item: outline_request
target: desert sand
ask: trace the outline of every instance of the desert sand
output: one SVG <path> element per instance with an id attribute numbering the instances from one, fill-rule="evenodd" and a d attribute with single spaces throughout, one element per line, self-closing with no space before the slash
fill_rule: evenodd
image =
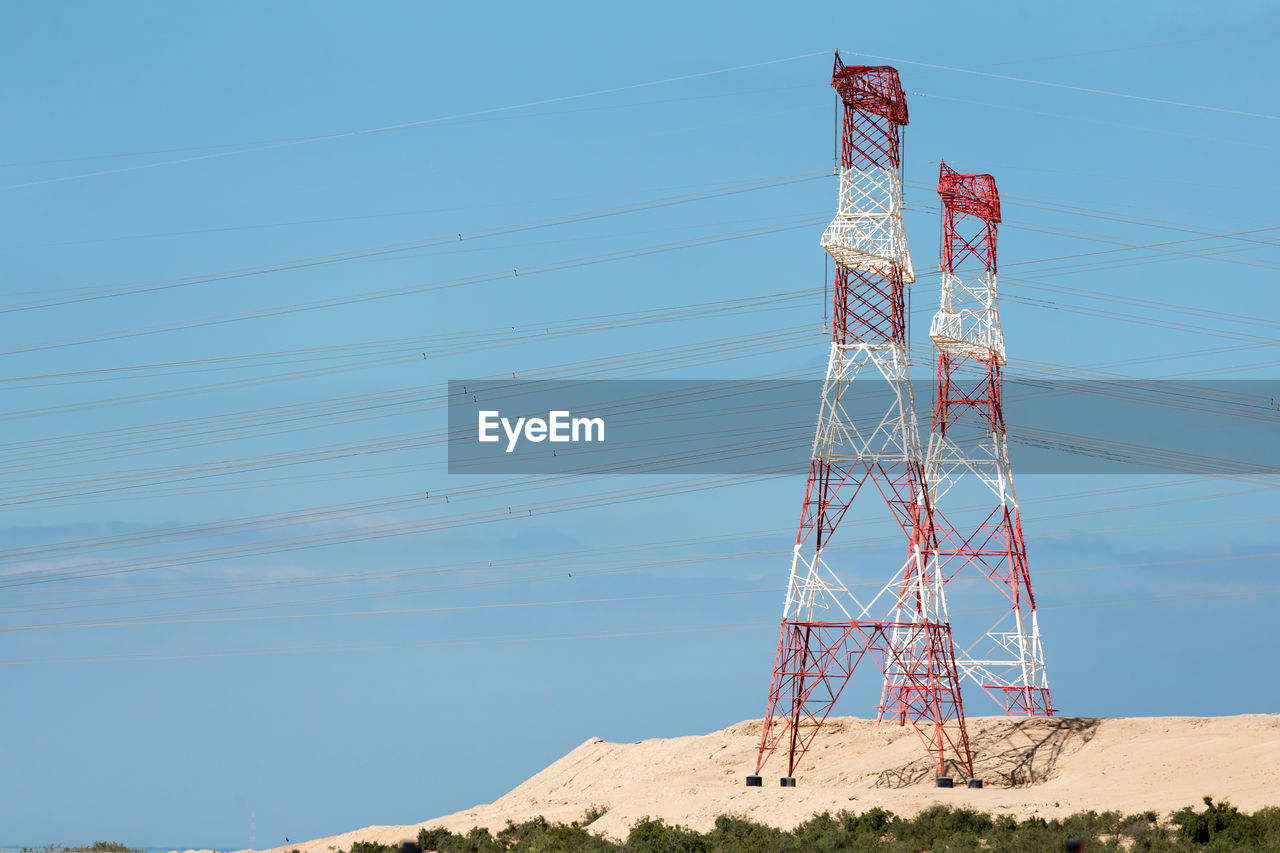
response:
<path id="1" fill-rule="evenodd" d="M 419 828 L 441 826 L 460 832 L 478 826 L 500 829 L 507 823 L 541 815 L 552 821 L 577 821 L 590 806 L 609 809 L 590 829 L 620 839 L 645 815 L 705 832 L 719 814 L 735 814 L 788 829 L 820 811 L 864 811 L 877 805 L 907 817 L 938 802 L 993 812 L 1051 818 L 1085 810 L 1167 813 L 1187 805 L 1200 806 L 1206 793 L 1249 811 L 1280 803 L 1280 714 L 1259 714 L 1228 717 L 1068 718 L 1023 720 L 989 717 L 968 720 L 976 771 L 985 788 L 936 789 L 931 766 L 914 730 L 855 718 L 833 718 L 827 721 L 797 774 L 797 788 L 778 786 L 786 758 L 776 754 L 764 770 L 764 788 L 745 788 L 745 777 L 753 771 L 761 720 L 748 721 L 705 735 L 618 744 L 592 738 L 493 803 L 406 826 L 375 826 L 277 849 L 316 853 L 346 850 L 357 840 L 393 843 L 415 838 Z"/>

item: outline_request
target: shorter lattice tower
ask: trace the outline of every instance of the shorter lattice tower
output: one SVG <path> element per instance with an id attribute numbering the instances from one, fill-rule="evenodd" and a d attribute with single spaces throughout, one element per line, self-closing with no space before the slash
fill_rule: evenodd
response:
<path id="1" fill-rule="evenodd" d="M 1002 402 L 1002 370 L 1007 358 L 997 305 L 997 225 L 1001 220 L 1000 203 L 994 177 L 984 174 L 959 174 L 942 163 L 938 189 L 942 202 L 941 303 L 929 330 L 938 355 L 933 418 L 924 471 L 933 502 L 938 571 L 944 583 L 958 576 L 985 577 L 1002 596 L 1002 616 L 975 638 L 961 633 L 957 663 L 962 674 L 991 694 L 1007 713 L 1049 716 L 1053 713 L 1019 510 L 1014 488 Z M 886 690 L 886 713 L 893 713 L 892 685 Z M 946 614 L 945 596 L 937 607 Z"/>

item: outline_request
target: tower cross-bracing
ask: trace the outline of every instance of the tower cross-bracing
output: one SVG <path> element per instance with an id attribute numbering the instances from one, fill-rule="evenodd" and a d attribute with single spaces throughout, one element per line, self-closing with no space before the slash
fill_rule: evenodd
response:
<path id="1" fill-rule="evenodd" d="M 883 678 L 895 678 L 898 722 L 912 725 L 923 739 L 941 777 L 953 769 L 971 778 L 973 773 L 950 627 L 935 606 L 943 600 L 921 445 L 908 372 L 903 287 L 915 279 L 902 224 L 901 128 L 909 122 L 905 95 L 894 67 L 844 66 L 837 53 L 832 81 L 843 108 L 840 145 L 838 210 L 820 243 L 837 263 L 831 345 L 799 527 L 795 542 L 755 775 L 748 777 L 748 785 L 761 785 L 760 770 L 776 750 L 786 751 L 788 771 L 781 784 L 793 785 L 796 768 L 856 668 L 869 657 Z M 829 543 L 859 494 L 867 501 L 884 501 L 907 546 L 902 565 L 853 571 L 847 560 L 828 559 Z M 868 399 L 885 402 L 868 417 L 864 410 Z M 853 593 L 874 579 L 871 595 Z"/>

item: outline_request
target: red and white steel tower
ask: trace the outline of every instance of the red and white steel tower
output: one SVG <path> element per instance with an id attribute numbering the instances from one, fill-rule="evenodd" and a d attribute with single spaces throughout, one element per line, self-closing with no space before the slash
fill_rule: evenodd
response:
<path id="1" fill-rule="evenodd" d="M 924 469 L 934 512 L 937 570 L 944 584 L 960 574 L 985 577 L 1004 595 L 1001 617 L 956 655 L 960 672 L 986 690 L 1009 714 L 1053 715 L 1019 511 L 1014 489 L 1002 405 L 1001 370 L 1007 358 L 997 307 L 996 225 L 1001 221 L 999 198 L 994 178 L 985 174 L 959 174 L 942 163 L 938 191 L 942 201 L 941 303 L 929 330 L 938 355 L 932 428 Z M 885 706 L 891 706 L 897 685 L 887 682 Z M 943 596 L 936 604 L 943 620 L 950 622 Z"/>
<path id="2" fill-rule="evenodd" d="M 799 529 L 795 543 L 775 662 L 755 772 L 746 783 L 758 787 L 761 769 L 774 752 L 785 747 L 788 763 L 782 786 L 794 786 L 796 768 L 856 668 L 868 656 L 895 686 L 893 715 L 919 732 L 936 764 L 941 784 L 950 784 L 949 768 L 972 779 L 973 771 L 950 627 L 937 607 L 944 602 L 920 440 L 908 372 L 903 286 L 915 280 L 902 222 L 901 129 L 908 121 L 906 98 L 894 67 L 844 66 L 836 54 L 832 83 L 843 103 L 838 212 L 820 241 L 837 264 L 831 346 Z M 865 491 L 865 499 L 883 498 L 906 539 L 907 557 L 874 596 L 855 596 L 850 568 L 830 565 L 823 553 L 856 497 Z M 853 415 L 873 384 L 875 400 L 888 389 L 888 409 L 872 419 Z"/>

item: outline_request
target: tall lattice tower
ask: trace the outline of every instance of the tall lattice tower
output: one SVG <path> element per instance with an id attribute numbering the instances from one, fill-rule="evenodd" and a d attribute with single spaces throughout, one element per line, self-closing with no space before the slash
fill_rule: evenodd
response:
<path id="1" fill-rule="evenodd" d="M 902 222 L 901 129 L 909 121 L 905 97 L 895 68 L 845 65 L 836 54 L 832 83 L 843 103 L 838 212 L 820 241 L 837 264 L 831 346 L 800 523 L 795 545 L 755 774 L 747 778 L 747 785 L 761 786 L 761 768 L 784 743 L 789 760 L 782 786 L 794 786 L 796 768 L 857 666 L 870 656 L 884 677 L 897 679 L 898 718 L 918 731 L 936 762 L 940 784 L 950 786 L 952 768 L 971 779 L 973 774 L 950 628 L 934 607 L 942 598 L 920 440 L 910 386 L 905 335 L 904 286 L 914 279 Z M 882 496 L 906 540 L 908 557 L 896 571 L 859 572 L 860 578 L 889 578 L 876 594 L 860 600 L 852 591 L 854 571 L 830 565 L 824 552 L 853 502 L 869 483 L 867 500 Z M 888 403 L 868 417 L 858 409 L 870 399 Z"/>
<path id="2" fill-rule="evenodd" d="M 1007 359 L 997 307 L 997 227 L 1002 215 L 994 177 L 983 174 L 959 174 L 942 163 L 938 189 L 942 201 L 941 302 L 929 332 L 937 351 L 937 374 L 933 417 L 925 470 L 933 502 L 939 572 L 944 583 L 959 575 L 987 578 L 1003 596 L 1003 615 L 960 651 L 956 660 L 962 674 L 984 688 L 1009 714 L 1053 715 L 1033 593 L 1012 475 L 1002 405 L 1001 370 Z M 936 604 L 946 618 L 945 600 Z M 960 628 L 961 644 L 971 638 Z"/>

